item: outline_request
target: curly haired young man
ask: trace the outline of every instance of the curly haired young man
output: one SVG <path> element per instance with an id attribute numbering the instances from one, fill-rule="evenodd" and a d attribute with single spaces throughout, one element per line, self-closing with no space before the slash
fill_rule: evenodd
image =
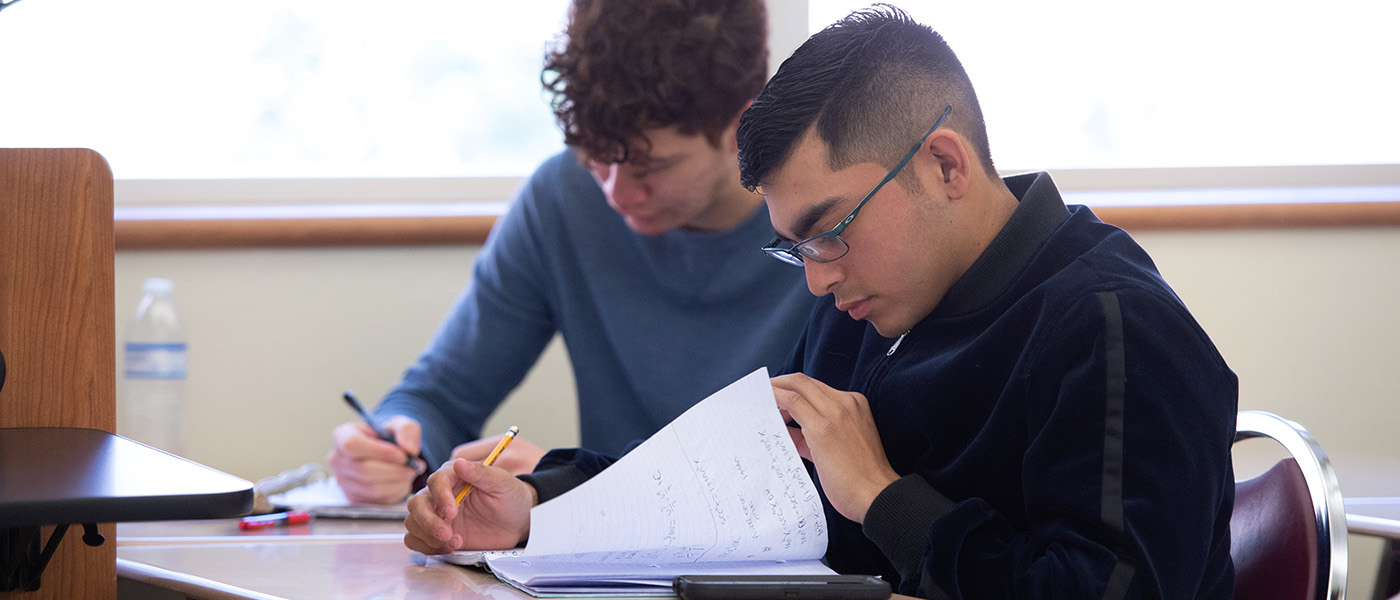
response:
<path id="1" fill-rule="evenodd" d="M 801 273 L 769 259 L 755 249 L 771 236 L 770 219 L 761 197 L 739 185 L 736 132 L 739 116 L 766 81 L 766 14 L 762 0 L 575 0 L 565 32 L 547 54 L 542 79 L 569 148 L 544 162 L 524 185 L 480 252 L 472 279 L 425 352 L 375 410 L 399 443 L 382 442 L 361 422 L 337 426 L 330 462 L 348 498 L 366 502 L 391 502 L 408 494 L 415 470 L 406 466 L 406 453 L 420 449 L 434 463 L 457 457 L 480 460 L 493 448 L 496 439 L 478 440 L 483 422 L 522 379 L 556 331 L 564 336 L 576 380 L 583 446 L 616 454 L 631 440 L 648 437 L 701 398 L 758 367 L 784 363 L 814 303 L 801 284 Z M 529 472 L 544 451 L 518 439 L 496 463 L 512 472 Z"/>

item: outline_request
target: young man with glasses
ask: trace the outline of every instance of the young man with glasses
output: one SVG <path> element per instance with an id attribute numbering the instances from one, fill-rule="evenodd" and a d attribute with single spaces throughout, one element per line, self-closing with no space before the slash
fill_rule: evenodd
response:
<path id="1" fill-rule="evenodd" d="M 1230 456 L 1237 402 L 1237 378 L 1143 251 L 1125 232 L 1101 222 L 1085 206 L 1066 207 L 1046 172 L 1000 178 L 993 168 L 980 108 L 968 77 L 940 36 L 893 8 L 862 11 L 814 36 L 780 69 L 741 120 L 739 135 L 742 181 L 762 191 L 779 238 L 765 250 L 804 269 L 810 292 L 833 299 L 814 314 L 788 372 L 772 381 L 778 405 L 801 428 L 790 430 L 801 453 L 814 462 L 831 520 L 829 563 L 837 571 L 883 574 L 904 594 L 959 598 L 1230 598 L 1234 582 L 1228 540 L 1234 488 Z M 907 156 L 908 141 L 939 120 Z"/>
<path id="2" fill-rule="evenodd" d="M 779 70 L 741 119 L 738 135 L 742 182 L 762 190 L 778 238 L 764 249 L 786 263 L 802 266 L 811 293 L 831 297 L 814 312 L 786 373 L 771 382 L 798 451 L 813 463 L 828 515 L 828 564 L 838 572 L 882 575 L 901 593 L 935 598 L 1230 598 L 1234 584 L 1228 535 L 1234 488 L 1230 457 L 1237 398 L 1237 378 L 1131 236 L 1098 220 L 1085 206 L 1067 207 L 1046 172 L 1000 178 L 994 169 L 978 102 L 966 72 L 939 35 L 891 6 L 859 11 L 810 38 Z M 511 546 L 528 533 L 528 505 L 553 497 L 607 465 L 608 459 L 577 451 L 548 455 L 541 464 L 561 466 L 517 479 L 478 465 L 456 463 L 434 475 L 427 492 L 411 499 L 408 544 L 422 552 L 441 552 L 469 534 Z M 435 513 L 442 495 L 463 479 L 484 494 L 468 509 Z"/>
<path id="3" fill-rule="evenodd" d="M 576 381 L 583 446 L 616 454 L 632 439 L 647 437 L 707 394 L 761 366 L 779 367 L 787 358 L 813 303 L 800 284 L 801 273 L 765 257 L 757 248 L 771 236 L 771 224 L 760 196 L 739 185 L 735 134 L 739 115 L 767 79 L 766 16 L 762 0 L 669 0 L 661 2 L 574 0 L 565 33 L 547 55 L 542 79 L 570 149 L 546 161 L 522 188 L 480 252 L 471 281 L 427 349 L 375 411 L 398 443 L 382 441 L 361 421 L 337 426 L 330 462 L 347 497 L 362 502 L 391 502 L 408 494 L 415 471 L 405 458 L 420 448 L 434 465 L 453 457 L 482 460 L 500 437 L 478 440 L 483 422 L 525 375 L 556 331 L 564 337 Z M 529 472 L 544 451 L 522 439 L 511 444 L 496 464 L 514 472 Z"/>

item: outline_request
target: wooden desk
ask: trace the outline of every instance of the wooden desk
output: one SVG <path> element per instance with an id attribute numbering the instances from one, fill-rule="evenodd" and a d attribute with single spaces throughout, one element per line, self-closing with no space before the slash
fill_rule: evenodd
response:
<path id="1" fill-rule="evenodd" d="M 435 561 L 407 549 L 401 541 L 405 531 L 401 521 L 375 520 L 318 519 L 309 524 L 240 532 L 236 518 L 198 521 L 126 523 L 117 526 L 117 573 L 120 578 L 202 599 L 334 598 L 338 599 L 475 598 L 528 598 L 486 573 Z"/>
<path id="2" fill-rule="evenodd" d="M 530 598 L 482 570 L 465 568 L 426 558 L 407 549 L 400 539 L 333 539 L 321 536 L 301 541 L 288 542 L 286 537 L 271 537 L 264 541 L 241 543 L 200 543 L 160 545 L 119 545 L 117 552 L 117 572 L 119 577 L 202 599 L 316 599 L 365 600 L 488 598 Z"/>
<path id="3" fill-rule="evenodd" d="M 118 546 L 135 546 L 210 543 L 237 544 L 291 542 L 305 541 L 322 537 L 371 540 L 375 541 L 396 540 L 401 543 L 406 530 L 401 520 L 373 519 L 340 519 L 322 518 L 303 525 L 270 527 L 265 529 L 244 531 L 238 528 L 238 519 L 217 519 L 118 523 L 117 532 Z"/>
<path id="4" fill-rule="evenodd" d="M 249 532 L 239 532 L 236 519 L 119 524 L 117 528 L 117 573 L 120 578 L 183 594 L 191 598 L 215 600 L 250 599 L 334 599 L 338 600 L 461 599 L 531 599 L 483 570 L 447 564 L 408 550 L 403 544 L 404 525 L 398 521 L 319 519 L 310 524 Z"/>

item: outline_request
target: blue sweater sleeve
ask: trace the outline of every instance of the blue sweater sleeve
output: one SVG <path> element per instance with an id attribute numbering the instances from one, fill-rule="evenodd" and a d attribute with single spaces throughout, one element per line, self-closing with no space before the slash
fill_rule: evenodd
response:
<path id="1" fill-rule="evenodd" d="M 885 489 L 868 511 L 863 530 L 900 573 L 899 593 L 935 598 L 1228 598 L 1230 589 L 1199 589 L 1203 581 L 1227 586 L 1232 578 L 1206 572 L 1229 564 L 1216 559 L 1229 547 L 1203 547 L 1202 540 L 1229 540 L 1218 528 L 1227 526 L 1234 484 L 1228 449 L 1233 440 L 1236 380 L 1183 307 L 1153 294 L 1127 289 L 1092 294 L 1064 310 L 1052 333 L 1038 338 L 1029 368 L 1010 383 L 1029 399 L 1024 423 L 1028 446 L 1023 462 L 1025 521 L 1011 518 L 978 497 L 950 500 L 918 474 L 910 474 Z"/>
<path id="2" fill-rule="evenodd" d="M 542 193 L 560 193 L 548 187 L 560 185 L 555 160 L 544 164 L 517 194 L 505 216 L 497 223 L 474 265 L 472 280 L 457 299 L 427 348 L 375 411 L 381 417 L 398 413 L 418 420 L 424 429 L 423 452 L 435 463 L 446 460 L 455 446 L 478 438 L 484 421 L 525 376 L 557 329 L 549 297 L 549 282 L 540 249 L 546 247 L 541 235 L 543 216 L 535 198 Z"/>

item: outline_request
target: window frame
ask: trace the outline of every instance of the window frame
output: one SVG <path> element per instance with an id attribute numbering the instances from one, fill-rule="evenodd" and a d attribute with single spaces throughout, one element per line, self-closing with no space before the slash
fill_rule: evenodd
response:
<path id="1" fill-rule="evenodd" d="M 116 181 L 115 193 L 126 200 L 118 203 L 114 213 L 117 250 L 261 247 L 481 244 L 524 178 L 495 177 L 451 179 Z M 1356 165 L 1339 167 L 1163 169 L 1052 172 L 1068 203 L 1087 203 L 1105 221 L 1130 231 L 1299 227 L 1400 227 L 1400 165 Z M 1210 201 L 1161 203 L 1196 195 Z M 1279 183 L 1265 188 L 1246 184 L 1259 179 Z"/>
<path id="2" fill-rule="evenodd" d="M 117 250 L 259 247 L 481 244 L 524 177 L 465 177 L 459 178 L 182 180 L 116 180 L 115 231 Z M 1400 164 L 1370 165 L 1124 169 L 1068 169 L 1051 171 L 1068 203 L 1088 203 L 1102 219 L 1128 230 L 1400 226 Z M 770 72 L 807 38 L 808 0 L 768 0 L 770 31 Z M 1178 202 L 1187 195 L 1194 201 L 1162 205 L 1168 198 Z"/>

